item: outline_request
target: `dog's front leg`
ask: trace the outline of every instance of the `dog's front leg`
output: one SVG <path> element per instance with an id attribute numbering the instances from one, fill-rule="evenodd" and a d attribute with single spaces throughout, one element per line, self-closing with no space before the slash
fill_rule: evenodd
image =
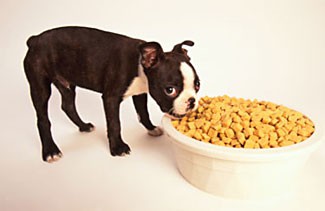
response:
<path id="1" fill-rule="evenodd" d="M 119 113 L 120 108 L 120 104 L 122 100 L 121 98 L 113 96 L 109 96 L 103 95 L 102 97 L 103 99 L 104 107 L 106 118 L 107 128 L 107 132 L 109 141 L 110 151 L 112 156 L 122 156 L 130 153 L 130 149 L 128 145 L 124 143 L 121 137 L 121 131 Z"/>
<path id="2" fill-rule="evenodd" d="M 152 136 L 159 136 L 163 134 L 163 133 L 162 129 L 153 125 L 150 120 L 147 105 L 147 94 L 139 94 L 141 95 L 136 95 L 132 97 L 135 108 L 138 115 L 139 120 L 148 131 L 148 134 Z"/>

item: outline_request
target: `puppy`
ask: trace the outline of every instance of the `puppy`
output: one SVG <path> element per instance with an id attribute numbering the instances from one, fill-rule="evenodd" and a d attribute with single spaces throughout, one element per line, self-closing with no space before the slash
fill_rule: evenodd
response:
<path id="1" fill-rule="evenodd" d="M 175 45 L 171 52 L 164 52 L 159 43 L 155 42 L 148 42 L 138 39 L 134 39 L 126 36 L 91 28 L 81 27 L 63 27 L 46 31 L 37 36 L 30 37 L 27 42 L 29 48 L 24 61 L 24 70 L 30 86 L 30 93 L 37 117 L 37 124 L 42 146 L 42 157 L 44 161 L 52 162 L 57 160 L 63 155 L 53 140 L 50 129 L 51 125 L 48 115 L 48 103 L 51 93 L 51 83 L 57 88 L 62 96 L 62 109 L 72 121 L 78 126 L 80 131 L 88 132 L 93 130 L 94 126 L 81 120 L 76 110 L 75 101 L 75 90 L 76 86 L 92 90 L 101 93 L 105 112 L 110 151 L 112 156 L 120 156 L 131 153 L 129 146 L 122 140 L 119 115 L 121 101 L 131 95 L 140 121 L 148 131 L 149 135 L 158 136 L 162 134 L 162 130 L 150 122 L 147 106 L 147 93 L 149 93 L 159 106 L 161 111 L 174 118 L 182 117 L 192 110 L 197 108 L 198 103 L 197 96 L 200 86 L 200 80 L 192 64 L 186 50 L 181 47 L 184 45 L 191 46 L 195 45 L 191 40 Z"/>

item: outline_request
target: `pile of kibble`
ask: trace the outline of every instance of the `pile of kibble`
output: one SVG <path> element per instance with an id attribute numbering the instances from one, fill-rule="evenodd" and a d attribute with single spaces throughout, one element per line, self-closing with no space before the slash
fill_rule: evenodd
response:
<path id="1" fill-rule="evenodd" d="M 173 126 L 182 133 L 190 137 L 203 142 L 211 143 L 216 145 L 240 148 L 272 148 L 292 145 L 303 141 L 312 135 L 315 129 L 312 121 L 307 117 L 301 113 L 281 105 L 278 105 L 271 102 L 253 100 L 247 100 L 240 98 L 225 96 L 215 97 L 204 97 L 200 99 L 198 109 L 190 113 L 181 119 L 172 121 Z"/>

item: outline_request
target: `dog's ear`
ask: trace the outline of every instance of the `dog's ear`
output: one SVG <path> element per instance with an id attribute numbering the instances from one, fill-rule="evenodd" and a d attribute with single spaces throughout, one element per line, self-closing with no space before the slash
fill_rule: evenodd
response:
<path id="1" fill-rule="evenodd" d="M 195 45 L 194 44 L 194 42 L 189 40 L 187 40 L 179 44 L 175 45 L 172 51 L 172 52 L 184 55 L 189 61 L 190 59 L 190 58 L 187 53 L 187 50 L 181 47 L 184 45 L 191 46 Z"/>
<path id="2" fill-rule="evenodd" d="M 163 49 L 162 48 L 159 43 L 155 42 L 148 42 L 144 43 L 139 46 L 139 50 L 141 54 L 141 64 L 147 69 L 149 69 L 157 65 L 164 57 Z"/>

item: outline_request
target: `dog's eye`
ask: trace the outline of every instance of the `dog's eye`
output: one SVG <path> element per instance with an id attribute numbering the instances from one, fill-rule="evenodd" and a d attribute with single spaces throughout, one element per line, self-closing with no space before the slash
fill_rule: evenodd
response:
<path id="1" fill-rule="evenodd" d="M 177 91 L 175 87 L 166 87 L 164 90 L 166 95 L 170 96 L 171 97 L 175 97 L 177 95 Z"/>
<path id="2" fill-rule="evenodd" d="M 200 81 L 197 80 L 195 83 L 195 88 L 196 92 L 198 92 L 200 88 Z"/>

